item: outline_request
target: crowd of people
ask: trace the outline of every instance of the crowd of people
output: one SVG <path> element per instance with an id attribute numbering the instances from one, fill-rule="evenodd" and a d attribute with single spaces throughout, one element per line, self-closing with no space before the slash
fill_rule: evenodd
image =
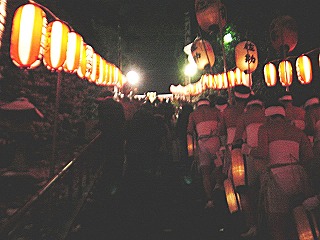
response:
<path id="1" fill-rule="evenodd" d="M 206 98 L 201 98 L 194 103 L 182 102 L 177 111 L 170 101 L 156 101 L 152 103 L 148 100 L 135 104 L 130 99 L 114 100 L 111 93 L 104 98 L 99 100 L 99 125 L 103 133 L 104 143 L 106 147 L 104 154 L 122 156 L 122 159 L 108 157 L 115 181 L 112 189 L 116 189 L 116 183 L 121 176 L 130 180 L 134 177 L 143 174 L 166 174 L 173 157 L 172 140 L 179 139 L 180 159 L 186 166 L 185 180 L 188 185 L 192 182 L 191 173 L 191 166 L 196 163 L 200 171 L 203 189 L 206 200 L 205 208 L 215 208 L 214 190 L 224 191 L 224 182 L 227 178 L 233 181 L 232 163 L 234 150 L 240 150 L 245 162 L 245 185 L 235 189 L 239 197 L 242 211 L 245 217 L 247 228 L 245 232 L 240 235 L 244 238 L 284 240 L 293 239 L 298 239 L 297 224 L 296 220 L 293 216 L 293 209 L 298 206 L 303 206 L 305 210 L 315 214 L 319 213 L 320 197 L 319 181 L 320 127 L 320 102 L 318 97 L 309 98 L 301 108 L 294 105 L 292 95 L 288 92 L 274 101 L 266 101 L 244 86 L 239 86 L 234 89 L 234 98 L 231 104 L 224 96 L 210 96 Z"/>

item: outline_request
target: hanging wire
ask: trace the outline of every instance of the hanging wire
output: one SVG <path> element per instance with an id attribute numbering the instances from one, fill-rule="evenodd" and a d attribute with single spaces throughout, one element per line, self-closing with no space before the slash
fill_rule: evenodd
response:
<path id="1" fill-rule="evenodd" d="M 74 30 L 71 25 L 67 22 L 63 20 L 62 20 L 56 16 L 53 12 L 46 7 L 32 0 L 29 0 L 29 3 L 31 3 L 39 7 L 50 14 L 54 19 L 55 21 L 59 21 L 64 23 L 68 26 L 71 31 L 75 31 Z"/>

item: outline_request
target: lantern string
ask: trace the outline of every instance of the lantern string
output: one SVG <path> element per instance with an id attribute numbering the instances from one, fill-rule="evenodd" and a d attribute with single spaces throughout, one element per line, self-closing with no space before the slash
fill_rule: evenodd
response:
<path id="1" fill-rule="evenodd" d="M 75 31 L 74 30 L 71 25 L 67 22 L 62 20 L 56 16 L 53 12 L 46 7 L 32 0 L 29 0 L 29 2 L 41 8 L 47 12 L 56 20 L 64 23 L 68 26 L 71 31 Z"/>
<path id="2" fill-rule="evenodd" d="M 302 55 L 307 55 L 312 53 L 316 51 L 320 51 L 320 47 L 313 49 L 307 52 L 303 53 L 298 56 L 289 56 L 285 58 L 286 60 L 296 58 Z M 272 62 L 274 63 L 279 62 L 283 60 L 285 60 L 281 58 L 279 59 L 269 60 L 269 61 L 267 60 L 266 62 Z"/>

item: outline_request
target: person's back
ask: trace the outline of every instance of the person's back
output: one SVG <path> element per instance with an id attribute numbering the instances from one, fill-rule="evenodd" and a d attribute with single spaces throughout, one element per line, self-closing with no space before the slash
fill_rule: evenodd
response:
<path id="1" fill-rule="evenodd" d="M 221 124 L 221 115 L 220 111 L 215 108 L 210 107 L 210 101 L 207 99 L 200 99 L 197 104 L 197 108 L 189 115 L 188 129 L 187 130 L 189 136 L 196 136 L 197 142 L 197 149 L 200 168 L 202 173 L 203 183 L 204 188 L 207 200 L 206 208 L 214 207 L 212 192 L 213 192 L 213 188 L 211 180 L 211 176 L 212 168 L 217 169 L 222 165 L 219 165 L 214 162 L 217 158 L 217 153 L 220 147 L 220 140 L 219 136 Z"/>
<path id="2" fill-rule="evenodd" d="M 268 121 L 259 128 L 258 137 L 258 146 L 250 152 L 258 161 L 265 160 L 265 169 L 261 175 L 261 190 L 264 197 L 265 210 L 267 215 L 269 230 L 273 239 L 278 240 L 292 239 L 294 232 L 287 230 L 293 227 L 293 220 L 290 214 L 295 204 L 301 203 L 304 199 L 312 194 L 307 169 L 313 158 L 313 154 L 310 142 L 303 131 L 290 123 L 285 117 L 285 110 L 283 106 L 275 104 L 265 109 L 265 114 Z"/>
<path id="3" fill-rule="evenodd" d="M 305 129 L 305 111 L 303 108 L 293 105 L 293 99 L 291 95 L 292 94 L 287 93 L 278 100 L 284 105 L 286 112 L 286 118 L 294 125 L 300 129 L 303 130 Z"/>

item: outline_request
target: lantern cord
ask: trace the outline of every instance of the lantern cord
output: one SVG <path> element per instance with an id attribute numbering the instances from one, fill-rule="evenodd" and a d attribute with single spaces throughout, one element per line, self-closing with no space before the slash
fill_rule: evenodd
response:
<path id="1" fill-rule="evenodd" d="M 46 7 L 32 0 L 29 0 L 29 2 L 41 8 L 50 14 L 54 19 L 62 22 L 66 24 L 70 29 L 72 31 L 74 30 L 70 25 L 69 23 L 64 21 L 59 18 L 50 10 Z"/>
<path id="2" fill-rule="evenodd" d="M 320 47 L 313 49 L 305 53 L 300 54 L 299 56 L 302 55 L 307 55 L 312 53 L 316 51 L 320 51 Z M 266 61 L 269 62 L 279 62 L 283 60 L 284 59 L 273 59 L 275 60 Z M 288 57 L 284 58 L 286 59 L 291 59 L 299 57 L 297 56 L 290 56 Z"/>
<path id="3" fill-rule="evenodd" d="M 200 38 L 202 42 L 203 47 L 206 54 L 206 56 L 210 66 L 209 69 L 210 70 L 209 73 L 212 74 L 212 70 L 210 61 L 207 51 L 207 49 L 203 40 L 201 30 L 199 24 L 198 27 L 198 31 Z"/>

